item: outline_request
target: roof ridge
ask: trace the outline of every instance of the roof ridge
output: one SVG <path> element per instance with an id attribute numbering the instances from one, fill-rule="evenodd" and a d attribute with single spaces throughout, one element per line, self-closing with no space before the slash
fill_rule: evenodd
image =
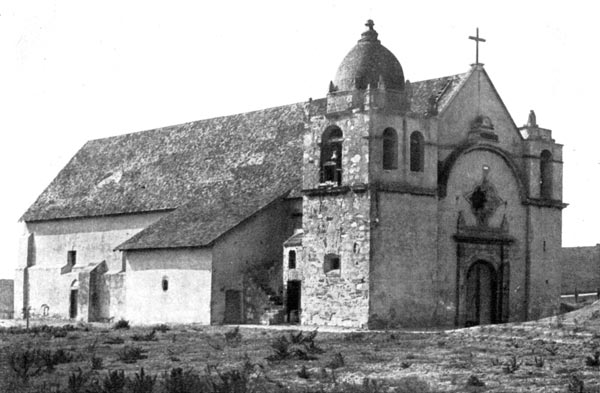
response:
<path id="1" fill-rule="evenodd" d="M 240 112 L 228 115 L 217 116 L 200 119 L 186 122 L 159 127 L 141 130 L 99 138 L 91 139 L 85 142 L 86 143 L 98 141 L 102 141 L 114 138 L 123 137 L 148 132 L 166 130 L 170 128 L 181 127 L 198 123 L 218 120 L 244 115 L 249 115 L 270 110 L 274 110 L 289 107 L 296 105 L 305 105 L 313 103 L 316 101 L 324 100 L 327 98 L 323 97 L 324 98 L 315 99 L 287 104 L 253 110 L 246 112 Z"/>

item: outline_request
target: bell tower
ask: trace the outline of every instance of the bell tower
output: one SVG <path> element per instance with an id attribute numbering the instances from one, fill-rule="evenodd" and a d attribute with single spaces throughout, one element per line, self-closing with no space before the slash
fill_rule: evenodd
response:
<path id="1" fill-rule="evenodd" d="M 393 54 L 380 43 L 372 20 L 366 22 L 367 29 L 339 66 L 335 79 L 330 82 L 325 113 L 310 118 L 310 126 L 304 137 L 303 176 L 303 234 L 301 260 L 298 267 L 303 276 L 302 285 L 301 324 L 312 324 L 366 327 L 369 321 L 370 299 L 370 280 L 372 245 L 372 229 L 377 225 L 376 210 L 376 196 L 382 180 L 382 170 L 404 172 L 405 160 L 401 157 L 404 144 L 403 120 L 408 108 L 407 90 L 401 65 Z"/>

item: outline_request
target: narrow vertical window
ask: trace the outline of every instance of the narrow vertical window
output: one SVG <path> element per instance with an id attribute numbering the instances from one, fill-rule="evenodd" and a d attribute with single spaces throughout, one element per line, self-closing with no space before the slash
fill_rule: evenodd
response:
<path id="1" fill-rule="evenodd" d="M 296 267 L 296 251 L 294 250 L 290 250 L 288 254 L 288 268 L 291 269 L 295 269 Z"/>
<path id="2" fill-rule="evenodd" d="M 424 169 L 424 139 L 422 134 L 418 131 L 413 131 L 410 136 L 410 170 L 414 172 L 422 172 Z"/>
<path id="3" fill-rule="evenodd" d="M 162 290 L 166 292 L 168 290 L 169 286 L 169 282 L 167 277 L 163 277 L 162 280 L 161 287 L 162 285 Z"/>
<path id="4" fill-rule="evenodd" d="M 398 139 L 396 131 L 392 128 L 386 128 L 383 133 L 383 155 L 382 159 L 383 163 L 383 169 L 396 169 L 398 166 Z"/>
<path id="5" fill-rule="evenodd" d="M 342 152 L 343 132 L 337 127 L 330 127 L 323 133 L 321 143 L 320 172 L 320 183 L 333 183 L 339 185 L 341 184 L 342 176 Z"/>
<path id="6" fill-rule="evenodd" d="M 540 157 L 540 197 L 544 199 L 551 199 L 552 197 L 552 156 L 551 152 L 547 150 L 543 150 Z"/>
<path id="7" fill-rule="evenodd" d="M 76 251 L 74 250 L 69 250 L 67 254 L 67 264 L 70 266 L 74 266 L 76 263 Z"/>

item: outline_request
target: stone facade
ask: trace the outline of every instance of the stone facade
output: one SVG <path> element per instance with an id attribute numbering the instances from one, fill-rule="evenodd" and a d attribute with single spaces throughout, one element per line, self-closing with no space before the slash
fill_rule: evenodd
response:
<path id="1" fill-rule="evenodd" d="M 560 279 L 558 253 L 561 242 L 562 178 L 562 146 L 554 142 L 550 131 L 537 126 L 533 112 L 526 126 L 517 129 L 482 65 L 477 64 L 467 73 L 447 82 L 427 100 L 427 109 L 419 114 L 417 96 L 431 82 L 388 89 L 385 82 L 396 77 L 370 63 L 373 56 L 388 64 L 397 64 L 388 50 L 381 46 L 371 25 L 340 66 L 335 81 L 331 83 L 325 113 L 312 116 L 304 137 L 303 176 L 303 218 L 301 246 L 292 245 L 299 256 L 298 267 L 286 273 L 284 281 L 301 280 L 301 323 L 363 327 L 392 327 L 460 326 L 525 320 L 553 314 L 558 310 Z M 328 259 L 336 257 L 339 267 L 330 271 Z M 348 79 L 355 72 L 356 85 L 348 85 Z"/>

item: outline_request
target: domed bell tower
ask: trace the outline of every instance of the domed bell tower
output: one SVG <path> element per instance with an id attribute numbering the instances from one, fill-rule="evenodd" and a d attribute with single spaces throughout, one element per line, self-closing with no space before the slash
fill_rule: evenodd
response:
<path id="1" fill-rule="evenodd" d="M 339 66 L 335 78 L 329 85 L 326 112 L 310 117 L 310 127 L 304 138 L 303 175 L 303 229 L 302 256 L 297 268 L 302 273 L 301 324 L 311 324 L 366 327 L 369 321 L 372 232 L 377 223 L 377 191 L 383 170 L 404 172 L 404 160 L 402 156 L 406 124 L 405 116 L 409 109 L 409 91 L 400 63 L 393 54 L 380 43 L 372 20 L 366 22 L 367 29 Z"/>

